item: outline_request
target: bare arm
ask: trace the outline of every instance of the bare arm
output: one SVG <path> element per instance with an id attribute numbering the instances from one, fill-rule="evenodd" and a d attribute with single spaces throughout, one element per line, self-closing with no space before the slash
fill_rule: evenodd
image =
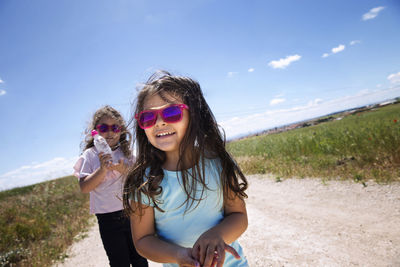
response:
<path id="1" fill-rule="evenodd" d="M 182 266 L 200 266 L 191 255 L 191 248 L 185 248 L 159 239 L 156 235 L 154 225 L 154 208 L 149 206 L 143 206 L 143 215 L 141 218 L 136 214 L 131 215 L 130 220 L 131 220 L 132 236 L 137 252 L 144 257 L 155 262 L 170 263 L 176 263 Z"/>
<path id="2" fill-rule="evenodd" d="M 209 230 L 214 233 L 218 234 L 221 236 L 225 243 L 229 244 L 233 242 L 239 238 L 243 234 L 247 228 L 248 224 L 247 212 L 246 207 L 244 200 L 240 199 L 239 197 L 235 197 L 233 200 L 229 200 L 225 203 L 224 208 L 224 219 L 217 225 Z"/>
<path id="3" fill-rule="evenodd" d="M 80 187 L 82 193 L 88 193 L 96 188 L 104 179 L 111 165 L 111 156 L 109 155 L 104 155 L 101 153 L 99 154 L 100 162 L 101 166 L 99 168 L 89 175 L 85 177 L 79 179 L 79 183 Z"/>
<path id="4" fill-rule="evenodd" d="M 202 234 L 198 239 L 193 247 L 192 256 L 199 260 L 202 265 L 207 267 L 215 264 L 219 267 L 223 264 L 225 257 L 225 251 L 229 252 L 237 258 L 241 258 L 234 249 L 228 245 L 238 239 L 244 232 L 247 228 L 248 225 L 247 212 L 244 200 L 243 200 L 236 196 L 233 198 L 227 200 L 224 204 L 224 219 L 218 224 Z"/>

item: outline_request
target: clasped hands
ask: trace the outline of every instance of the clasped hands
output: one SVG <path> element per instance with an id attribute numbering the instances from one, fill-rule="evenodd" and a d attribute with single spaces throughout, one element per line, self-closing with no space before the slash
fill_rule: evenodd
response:
<path id="1" fill-rule="evenodd" d="M 234 248 L 226 244 L 222 238 L 217 234 L 209 230 L 202 234 L 194 244 L 193 248 L 183 248 L 179 250 L 177 255 L 178 261 L 179 266 L 184 267 L 222 267 L 225 259 L 225 252 L 231 253 L 236 259 L 240 259 L 240 256 Z"/>

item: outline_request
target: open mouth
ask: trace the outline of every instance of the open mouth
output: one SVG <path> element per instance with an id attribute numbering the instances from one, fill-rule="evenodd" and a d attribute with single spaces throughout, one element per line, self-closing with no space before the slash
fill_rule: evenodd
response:
<path id="1" fill-rule="evenodd" d="M 175 134 L 175 132 L 165 132 L 157 134 L 156 133 L 156 137 L 160 138 L 165 137 L 167 137 Z"/>

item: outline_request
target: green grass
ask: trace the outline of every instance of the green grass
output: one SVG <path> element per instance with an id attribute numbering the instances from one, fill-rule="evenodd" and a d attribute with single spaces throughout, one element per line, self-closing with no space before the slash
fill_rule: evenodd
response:
<path id="1" fill-rule="evenodd" d="M 324 123 L 314 126 L 281 133 L 254 137 L 229 143 L 228 148 L 246 174 L 265 173 L 275 174 L 276 182 L 281 182 L 283 177 L 321 177 L 325 179 L 351 179 L 364 185 L 370 179 L 383 183 L 400 180 L 400 103 L 375 110 L 350 115 L 342 119 Z M 66 257 L 65 252 L 78 234 L 87 230 L 90 223 L 89 206 L 89 195 L 81 193 L 75 177 L 69 176 L 47 182 L 0 192 L 0 266 L 50 266 L 56 261 Z"/>
<path id="2" fill-rule="evenodd" d="M 262 173 L 272 173 L 281 177 L 322 177 L 328 179 L 352 179 L 359 183 L 372 179 L 380 183 L 400 180 L 400 104 L 396 104 L 347 116 L 340 120 L 336 120 L 309 127 L 289 131 L 281 133 L 253 137 L 229 143 L 227 148 L 235 158 L 245 173 L 249 174 Z"/>
<path id="3" fill-rule="evenodd" d="M 0 192 L 0 266 L 51 266 L 54 261 L 64 257 L 66 248 L 71 245 L 74 238 L 77 234 L 88 228 L 90 220 L 88 195 L 80 192 L 76 178 L 72 176 L 68 176 L 54 180 L 33 185 Z"/>

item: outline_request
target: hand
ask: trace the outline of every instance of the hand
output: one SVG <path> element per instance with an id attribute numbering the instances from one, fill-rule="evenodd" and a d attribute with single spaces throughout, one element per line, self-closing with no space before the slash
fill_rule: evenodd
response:
<path id="1" fill-rule="evenodd" d="M 222 267 L 225 259 L 225 251 L 231 253 L 236 259 L 240 259 L 240 256 L 234 248 L 226 244 L 222 238 L 217 234 L 211 231 L 207 231 L 200 236 L 194 245 L 192 251 L 192 257 L 200 261 L 202 267 L 212 267 L 216 266 L 218 267 Z"/>
<path id="2" fill-rule="evenodd" d="M 106 171 L 110 170 L 112 165 L 112 159 L 110 154 L 105 154 L 101 152 L 99 154 L 100 166 L 101 170 Z"/>
<path id="3" fill-rule="evenodd" d="M 177 251 L 177 262 L 180 267 L 200 267 L 200 263 L 192 257 L 191 253 L 192 249 L 188 248 L 183 248 Z"/>
<path id="4" fill-rule="evenodd" d="M 110 170 L 115 170 L 122 174 L 125 174 L 128 170 L 129 166 L 125 163 L 123 159 L 120 159 L 118 163 L 116 164 L 111 164 Z"/>

